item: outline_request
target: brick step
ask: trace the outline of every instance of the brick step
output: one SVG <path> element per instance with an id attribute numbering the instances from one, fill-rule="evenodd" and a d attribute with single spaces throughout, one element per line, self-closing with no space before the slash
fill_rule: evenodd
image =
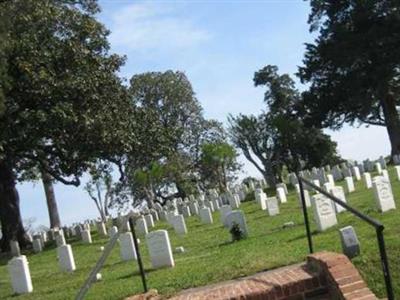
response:
<path id="1" fill-rule="evenodd" d="M 294 265 L 260 273 L 250 276 L 216 284 L 202 287 L 185 290 L 169 299 L 178 300 L 240 300 L 244 299 L 249 300 L 257 300 L 261 299 L 276 300 L 325 300 L 336 299 L 359 300 L 379 300 L 368 288 L 358 272 L 349 259 L 342 254 L 338 254 L 329 252 L 320 252 L 307 257 L 307 263 Z M 160 299 L 158 295 L 151 295 L 151 298 L 146 295 L 137 295 L 133 297 L 127 298 L 125 300 L 139 300 Z"/>
<path id="2" fill-rule="evenodd" d="M 178 300 L 203 300 L 216 299 L 221 300 L 244 299 L 248 300 L 263 299 L 305 299 L 308 294 L 310 297 L 319 296 L 326 293 L 327 289 L 325 288 L 326 282 L 318 273 L 311 272 L 307 269 L 305 263 L 291 266 L 260 273 L 251 276 L 225 282 L 210 286 L 186 290 L 175 296 L 171 299 Z"/>

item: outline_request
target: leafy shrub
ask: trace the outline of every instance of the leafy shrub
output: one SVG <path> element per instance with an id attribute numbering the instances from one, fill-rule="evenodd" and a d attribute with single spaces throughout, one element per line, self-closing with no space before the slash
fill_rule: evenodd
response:
<path id="1" fill-rule="evenodd" d="M 230 230 L 230 232 L 232 237 L 232 241 L 238 241 L 244 238 L 244 235 L 239 225 L 240 224 L 234 223 L 233 224 Z"/>

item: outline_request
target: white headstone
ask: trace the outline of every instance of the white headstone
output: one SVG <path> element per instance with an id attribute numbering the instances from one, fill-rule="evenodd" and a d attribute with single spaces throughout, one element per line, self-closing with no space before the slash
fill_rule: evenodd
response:
<path id="1" fill-rule="evenodd" d="M 226 226 L 226 217 L 232 210 L 231 206 L 227 205 L 222 205 L 220 208 L 220 220 L 223 225 Z"/>
<path id="2" fill-rule="evenodd" d="M 284 188 L 280 187 L 279 186 L 276 190 L 277 198 L 278 198 L 280 203 L 285 203 L 287 202 L 286 195 Z"/>
<path id="3" fill-rule="evenodd" d="M 276 197 L 268 197 L 267 200 L 267 211 L 269 216 L 273 216 L 279 214 L 279 206 L 278 201 Z"/>
<path id="4" fill-rule="evenodd" d="M 33 242 L 32 243 L 34 252 L 37 253 L 41 252 L 42 250 L 42 243 L 40 238 L 34 238 Z"/>
<path id="5" fill-rule="evenodd" d="M 236 209 L 239 208 L 240 204 L 240 200 L 238 196 L 239 195 L 234 194 L 233 195 L 229 197 L 229 203 L 232 208 L 232 209 Z"/>
<path id="6" fill-rule="evenodd" d="M 31 280 L 30 272 L 26 256 L 22 255 L 17 257 L 12 258 L 8 263 L 8 270 L 11 278 L 11 282 L 14 293 L 19 294 L 29 293 L 33 291 L 33 288 Z"/>
<path id="7" fill-rule="evenodd" d="M 81 232 L 81 236 L 82 240 L 84 243 L 91 244 L 92 242 L 91 234 L 89 230 L 86 229 Z"/>
<path id="8" fill-rule="evenodd" d="M 355 177 L 357 181 L 361 180 L 361 177 L 359 168 L 356 166 L 353 167 L 353 171 L 354 177 Z"/>
<path id="9" fill-rule="evenodd" d="M 71 245 L 67 244 L 60 246 L 57 249 L 59 264 L 61 271 L 66 272 L 73 272 L 76 268 L 72 250 Z"/>
<path id="10" fill-rule="evenodd" d="M 380 163 L 378 162 L 375 163 L 375 168 L 378 173 L 378 174 L 382 174 L 382 167 Z"/>
<path id="11" fill-rule="evenodd" d="M 147 223 L 144 217 L 142 216 L 136 220 L 135 231 L 140 235 L 145 235 L 149 232 L 148 231 Z"/>
<path id="12" fill-rule="evenodd" d="M 150 212 L 153 218 L 153 222 L 155 222 L 159 220 L 159 216 L 157 210 L 153 209 L 151 209 Z"/>
<path id="13" fill-rule="evenodd" d="M 167 230 L 156 230 L 158 231 L 153 231 L 146 235 L 146 241 L 149 251 L 149 253 L 152 265 L 153 268 L 170 267 L 174 267 L 174 261 L 172 252 L 169 238 Z"/>
<path id="14" fill-rule="evenodd" d="M 185 205 L 183 205 L 182 208 L 182 215 L 186 218 L 190 217 L 191 215 L 189 206 Z"/>
<path id="15" fill-rule="evenodd" d="M 9 244 L 10 244 L 10 251 L 12 256 L 20 256 L 21 254 L 19 245 L 18 241 L 11 240 Z"/>
<path id="16" fill-rule="evenodd" d="M 64 236 L 65 235 L 58 234 L 60 235 L 56 235 L 55 238 L 57 247 L 59 247 L 65 245 L 66 243 Z"/>
<path id="17" fill-rule="evenodd" d="M 199 208 L 197 203 L 195 202 L 191 202 L 189 205 L 190 211 L 192 216 L 193 215 L 198 215 L 199 213 Z"/>
<path id="18" fill-rule="evenodd" d="M 327 176 L 328 182 L 332 185 L 330 186 L 335 186 L 335 183 L 333 175 L 329 174 L 327 174 Z"/>
<path id="19" fill-rule="evenodd" d="M 227 226 L 230 230 L 234 224 L 240 225 L 239 226 L 239 227 L 244 237 L 248 236 L 248 232 L 247 225 L 244 214 L 241 210 L 236 210 L 231 212 L 226 216 L 226 220 Z"/>
<path id="20" fill-rule="evenodd" d="M 394 199 L 390 183 L 387 179 L 382 176 L 378 176 L 373 178 L 373 186 L 376 203 L 380 211 L 383 212 L 396 208 Z"/>
<path id="21" fill-rule="evenodd" d="M 212 201 L 210 201 L 206 200 L 205 202 L 205 206 L 209 208 L 211 211 L 212 212 L 214 212 L 215 211 L 214 206 Z"/>
<path id="22" fill-rule="evenodd" d="M 220 209 L 220 205 L 219 200 L 218 198 L 214 199 L 212 201 L 214 208 L 215 211 Z"/>
<path id="23" fill-rule="evenodd" d="M 105 222 L 97 222 L 96 225 L 97 231 L 99 235 L 105 237 L 103 236 L 107 236 L 107 232 L 106 227 L 104 223 Z"/>
<path id="24" fill-rule="evenodd" d="M 213 220 L 211 212 L 209 208 L 207 207 L 203 207 L 205 208 L 201 208 L 199 212 L 200 214 L 200 219 L 202 223 L 207 224 L 212 224 L 213 222 Z"/>
<path id="25" fill-rule="evenodd" d="M 339 229 L 343 253 L 350 258 L 357 257 L 360 253 L 360 244 L 354 229 L 352 226 L 349 226 Z"/>
<path id="26" fill-rule="evenodd" d="M 121 259 L 124 261 L 132 260 L 136 260 L 137 258 L 136 252 L 135 250 L 133 238 L 131 233 L 129 232 L 124 232 L 126 233 L 122 233 L 119 237 L 120 245 L 120 251 Z"/>
<path id="27" fill-rule="evenodd" d="M 323 189 L 328 192 L 335 186 L 332 186 L 330 182 L 327 182 L 323 184 Z"/>
<path id="28" fill-rule="evenodd" d="M 295 187 L 296 193 L 300 193 L 300 186 L 298 183 L 294 185 Z"/>
<path id="29" fill-rule="evenodd" d="M 171 221 L 172 221 L 172 224 L 177 235 L 183 235 L 187 233 L 187 230 L 185 220 L 183 216 L 181 215 L 175 215 Z"/>
<path id="30" fill-rule="evenodd" d="M 345 194 L 343 188 L 339 186 L 334 186 L 336 187 L 331 188 L 330 193 L 334 196 L 338 198 L 344 202 L 346 202 L 346 199 Z M 334 204 L 336 212 L 337 213 L 339 213 L 345 211 L 346 209 L 340 205 L 335 202 Z"/>
<path id="31" fill-rule="evenodd" d="M 373 188 L 372 187 L 372 183 L 371 176 L 369 172 L 364 172 L 363 176 L 364 182 L 365 185 L 367 189 Z"/>
<path id="32" fill-rule="evenodd" d="M 308 191 L 304 189 L 304 195 L 306 207 L 311 207 L 311 205 L 309 191 Z M 297 194 L 300 205 L 300 207 L 302 207 L 302 203 L 301 194 L 300 192 Z"/>
<path id="33" fill-rule="evenodd" d="M 151 214 L 147 214 L 144 216 L 145 218 L 148 229 L 149 228 L 152 227 L 150 228 L 154 227 L 154 223 L 153 216 Z"/>
<path id="34" fill-rule="evenodd" d="M 288 195 L 288 191 L 287 187 L 285 183 L 280 183 L 276 185 L 277 188 L 281 188 L 280 187 L 284 189 L 285 195 Z"/>
<path id="35" fill-rule="evenodd" d="M 321 194 L 317 194 L 311 197 L 311 201 L 314 213 L 314 217 L 317 224 L 318 231 L 323 231 L 337 224 L 336 214 L 335 214 L 331 200 L 325 196 Z"/>
<path id="36" fill-rule="evenodd" d="M 167 214 L 165 210 L 161 209 L 159 212 L 159 216 L 160 220 L 167 221 Z"/>
<path id="37" fill-rule="evenodd" d="M 267 208 L 267 195 L 263 192 L 262 192 L 257 195 L 259 205 L 261 209 L 262 210 L 266 210 Z"/>
<path id="38" fill-rule="evenodd" d="M 318 187 L 320 187 L 320 181 L 317 179 L 315 179 L 311 182 Z"/>
<path id="39" fill-rule="evenodd" d="M 349 177 L 345 177 L 346 189 L 348 193 L 354 192 L 355 191 L 354 182 L 352 177 L 348 176 Z"/>
<path id="40" fill-rule="evenodd" d="M 109 230 L 109 237 L 111 238 L 116 234 L 118 233 L 118 228 L 116 226 L 112 226 Z"/>
<path id="41" fill-rule="evenodd" d="M 397 177 L 397 180 L 400 181 L 400 166 L 395 166 L 396 173 Z"/>

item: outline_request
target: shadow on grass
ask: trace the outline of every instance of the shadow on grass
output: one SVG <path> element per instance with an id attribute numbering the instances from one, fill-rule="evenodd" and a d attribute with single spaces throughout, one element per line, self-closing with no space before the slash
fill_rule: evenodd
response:
<path id="1" fill-rule="evenodd" d="M 122 276 L 117 277 L 117 279 L 128 279 L 134 277 L 139 276 L 141 275 L 139 271 L 140 270 L 136 270 L 136 271 L 130 273 Z M 153 268 L 149 268 L 144 270 L 145 275 L 153 272 L 158 270 L 167 269 L 167 267 L 158 269 Z"/>

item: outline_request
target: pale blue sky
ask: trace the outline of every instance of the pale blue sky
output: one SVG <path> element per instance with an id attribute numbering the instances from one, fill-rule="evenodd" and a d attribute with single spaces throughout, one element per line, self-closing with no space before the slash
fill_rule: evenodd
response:
<path id="1" fill-rule="evenodd" d="M 280 72 L 294 74 L 301 63 L 304 50 L 304 42 L 312 40 L 306 21 L 309 11 L 308 3 L 301 0 L 260 1 L 141 1 L 104 0 L 100 2 L 103 10 L 99 18 L 111 32 L 110 41 L 113 52 L 127 55 L 127 62 L 120 75 L 128 79 L 134 74 L 149 71 L 163 71 L 169 69 L 184 71 L 190 80 L 207 117 L 226 122 L 227 114 L 250 113 L 256 114 L 265 108 L 263 101 L 263 88 L 253 88 L 252 80 L 254 72 L 268 64 L 278 65 Z M 344 157 L 355 159 L 375 158 L 389 153 L 390 149 L 386 131 L 382 128 L 346 128 L 331 135 L 338 143 L 340 152 Z M 87 218 L 98 216 L 95 206 L 81 188 L 69 187 L 57 183 L 55 190 L 62 222 L 67 224 Z M 35 185 L 28 183 L 18 186 L 21 200 L 21 209 L 24 218 L 35 217 L 38 224 L 48 225 L 48 215 L 42 186 L 40 182 Z M 245 165 L 245 175 L 260 176 L 255 169 L 242 158 Z"/>

